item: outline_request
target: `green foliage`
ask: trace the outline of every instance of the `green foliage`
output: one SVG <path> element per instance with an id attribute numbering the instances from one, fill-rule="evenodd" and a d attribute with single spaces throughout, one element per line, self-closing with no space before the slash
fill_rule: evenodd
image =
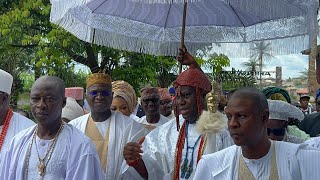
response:
<path id="1" fill-rule="evenodd" d="M 222 71 L 219 73 L 212 76 L 212 79 L 214 79 L 222 84 L 222 89 L 226 91 L 229 91 L 233 89 L 248 86 L 255 87 L 255 82 L 256 84 L 255 78 L 250 74 L 244 73 L 241 71 L 236 71 L 236 70 L 232 68 L 232 71 Z"/>
<path id="2" fill-rule="evenodd" d="M 35 78 L 45 74 L 57 75 L 65 81 L 67 86 L 84 86 L 86 73 L 75 73 L 73 61 L 83 64 L 90 68 L 91 72 L 97 72 L 101 71 L 111 75 L 114 80 L 121 79 L 129 82 L 137 90 L 148 84 L 155 86 L 167 86 L 172 82 L 175 77 L 175 73 L 176 62 L 173 58 L 163 57 L 157 57 L 135 53 L 131 53 L 100 46 L 81 41 L 69 33 L 55 25 L 49 22 L 49 17 L 51 5 L 49 0 L 28 0 L 20 1 L 16 0 L 8 1 L 0 0 L 1 9 L 0 22 L 0 47 L 5 53 L 9 49 L 22 52 L 23 56 L 19 57 L 17 63 L 16 67 L 28 67 L 18 72 L 25 72 L 33 70 Z M 22 86 L 27 90 L 31 88 L 29 83 Z"/>
<path id="3" fill-rule="evenodd" d="M 230 61 L 229 57 L 223 54 L 211 53 L 212 49 L 212 46 L 207 46 L 202 49 L 198 50 L 197 57 L 196 55 L 196 60 L 201 67 L 205 69 L 205 71 L 208 71 L 214 75 L 220 73 L 223 69 L 225 67 L 229 67 L 230 65 Z"/>
<path id="4" fill-rule="evenodd" d="M 259 65 L 259 62 L 255 59 L 249 59 L 249 61 L 241 63 L 243 64 L 241 64 L 244 68 L 245 66 L 246 71 L 255 72 L 253 73 L 257 72 L 257 69 Z"/>
<path id="5" fill-rule="evenodd" d="M 112 72 L 112 78 L 115 80 L 122 80 L 126 81 L 132 85 L 136 91 L 138 93 L 141 88 L 148 85 L 153 86 L 168 87 L 176 77 L 170 71 L 176 67 L 176 60 L 171 57 L 158 57 L 144 54 L 128 52 L 123 52 L 123 58 L 117 67 Z"/>
<path id="6" fill-rule="evenodd" d="M 302 87 L 302 82 L 300 80 L 296 80 L 294 83 L 294 86 L 298 87 Z"/>
<path id="7" fill-rule="evenodd" d="M 19 78 L 22 80 L 23 84 L 23 91 L 25 92 L 29 92 L 31 89 L 33 82 L 34 84 L 35 78 L 35 77 L 33 73 L 21 72 L 23 73 L 21 73 Z"/>

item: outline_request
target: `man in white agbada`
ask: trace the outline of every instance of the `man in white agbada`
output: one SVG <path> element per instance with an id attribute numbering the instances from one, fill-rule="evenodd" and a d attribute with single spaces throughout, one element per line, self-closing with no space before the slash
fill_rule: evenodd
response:
<path id="1" fill-rule="evenodd" d="M 94 142 L 99 156 L 102 169 L 105 171 L 107 180 L 114 180 L 118 178 L 123 160 L 123 156 L 122 154 L 124 145 L 140 130 L 143 128 L 142 126 L 130 118 L 119 112 L 114 112 L 110 110 L 113 96 L 112 95 L 112 82 L 111 77 L 106 74 L 100 73 L 95 73 L 88 76 L 86 84 L 87 89 L 86 98 L 92 112 L 71 121 L 70 123 L 83 132 Z M 137 139 L 133 141 L 137 141 L 139 138 Z"/>
<path id="2" fill-rule="evenodd" d="M 14 112 L 9 108 L 10 100 L 11 89 L 13 81 L 13 77 L 8 73 L 7 72 L 0 69 L 0 130 L 1 132 L 0 137 L 4 137 L 0 139 L 0 161 L 5 151 L 8 147 L 10 142 L 15 135 L 19 132 L 35 124 L 33 121 L 23 116 L 18 113 Z"/>
<path id="3" fill-rule="evenodd" d="M 267 133 L 269 137 L 271 140 L 280 141 L 284 141 L 298 144 L 304 142 L 304 140 L 298 137 L 292 135 L 288 135 L 287 131 L 288 123 L 289 120 L 294 119 L 300 120 L 300 121 L 304 119 L 304 115 L 299 108 L 296 107 L 286 102 L 278 100 L 272 100 L 268 99 L 269 115 L 269 119 L 267 123 Z"/>
<path id="4" fill-rule="evenodd" d="M 319 179 L 320 175 L 318 168 L 320 160 L 320 151 L 304 144 L 296 144 L 280 141 L 273 141 L 267 138 L 267 124 L 269 117 L 268 103 L 266 98 L 262 92 L 255 88 L 247 88 L 238 89 L 231 97 L 226 107 L 225 112 L 228 118 L 228 129 L 236 145 L 227 148 L 215 153 L 203 156 L 198 165 L 194 179 L 197 180 L 230 180 L 234 179 L 239 180 L 255 180 L 283 179 L 288 180 Z"/>
<path id="5" fill-rule="evenodd" d="M 169 179 L 192 179 L 194 173 L 196 168 L 198 159 L 204 154 L 211 153 L 222 148 L 226 144 L 224 134 L 216 133 L 223 128 L 224 123 L 223 118 L 216 118 L 214 122 L 207 127 L 214 129 L 211 135 L 207 135 L 196 130 L 196 124 L 205 105 L 205 96 L 211 89 L 211 85 L 207 77 L 201 70 L 194 60 L 191 55 L 184 50 L 180 50 L 181 54 L 178 58 L 182 63 L 190 66 L 190 68 L 178 76 L 174 84 L 177 94 L 176 99 L 179 107 L 178 111 L 183 115 L 177 118 L 177 122 L 171 121 L 158 127 L 152 131 L 146 136 L 144 141 L 141 146 L 137 143 L 131 142 L 126 145 L 124 149 L 124 157 L 128 165 L 132 167 L 123 173 L 124 179 L 152 179 L 156 180 Z M 184 53 L 184 60 L 182 60 L 182 53 Z M 223 117 L 221 113 L 217 116 Z M 206 128 L 205 124 L 201 126 Z"/>
<path id="6" fill-rule="evenodd" d="M 52 76 L 43 76 L 36 80 L 32 87 L 30 95 L 30 105 L 32 113 L 37 121 L 37 125 L 22 131 L 15 136 L 11 142 L 9 147 L 2 161 L 2 168 L 0 174 L 0 179 L 20 180 L 27 179 L 45 179 L 52 180 L 63 179 L 84 180 L 91 179 L 104 180 L 104 175 L 100 165 L 97 153 L 93 144 L 87 136 L 70 124 L 65 124 L 61 119 L 61 111 L 66 102 L 64 95 L 64 82 L 59 78 Z"/>
<path id="7" fill-rule="evenodd" d="M 164 116 L 160 114 L 160 95 L 158 89 L 154 87 L 146 87 L 141 90 L 141 104 L 143 109 L 146 115 L 137 120 L 136 121 L 141 124 L 148 126 L 154 127 L 154 128 L 166 123 L 167 122 L 170 120 Z"/>
<path id="8" fill-rule="evenodd" d="M 159 88 L 160 100 L 160 114 L 164 115 L 166 117 L 170 120 L 171 120 L 175 119 L 175 115 L 173 110 L 172 109 L 172 98 L 170 94 L 168 89 L 166 88 Z"/>

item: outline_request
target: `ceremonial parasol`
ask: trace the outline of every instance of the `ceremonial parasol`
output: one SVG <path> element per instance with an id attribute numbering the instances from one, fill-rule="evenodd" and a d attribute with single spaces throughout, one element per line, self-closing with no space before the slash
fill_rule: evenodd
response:
<path id="1" fill-rule="evenodd" d="M 51 22 L 57 24 L 73 34 L 80 39 L 88 42 L 124 50 L 139 52 L 156 55 L 168 55 L 175 56 L 181 44 L 185 44 L 189 51 L 193 54 L 198 49 L 216 43 L 245 43 L 257 41 L 268 40 L 291 39 L 285 43 L 298 45 L 304 37 L 308 39 L 309 35 L 317 28 L 317 24 L 316 20 L 318 4 L 317 0 L 229 0 L 201 0 L 196 2 L 188 1 L 188 11 L 183 18 L 183 11 L 186 11 L 186 3 L 174 3 L 170 4 L 162 3 L 157 3 L 153 4 L 147 3 L 135 2 L 131 0 L 92 0 L 88 2 L 79 0 L 71 0 L 64 6 L 64 0 L 52 0 Z M 185 33 L 183 37 L 182 28 L 185 28 Z M 187 19 L 184 26 L 182 19 Z M 75 5 L 71 6 L 71 2 Z"/>

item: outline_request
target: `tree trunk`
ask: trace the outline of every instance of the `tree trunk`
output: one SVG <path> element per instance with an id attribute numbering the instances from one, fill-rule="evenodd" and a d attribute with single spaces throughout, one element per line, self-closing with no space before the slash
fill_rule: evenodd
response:
<path id="1" fill-rule="evenodd" d="M 259 79 L 260 83 L 259 85 L 261 90 L 262 90 L 262 62 L 263 64 L 262 60 L 263 62 L 262 58 L 263 60 L 261 53 L 259 56 L 260 67 L 259 65 L 259 75 L 260 81 Z"/>
<path id="2" fill-rule="evenodd" d="M 318 85 L 317 80 L 315 66 L 316 57 L 318 53 L 317 46 L 317 36 L 315 36 L 312 43 L 312 47 L 311 52 L 309 56 L 309 61 L 308 84 L 309 94 L 313 95 L 314 96 L 318 88 L 319 84 Z"/>
<path id="3" fill-rule="evenodd" d="M 316 58 L 316 75 L 317 83 L 320 84 L 320 57 L 319 48 L 318 51 Z"/>

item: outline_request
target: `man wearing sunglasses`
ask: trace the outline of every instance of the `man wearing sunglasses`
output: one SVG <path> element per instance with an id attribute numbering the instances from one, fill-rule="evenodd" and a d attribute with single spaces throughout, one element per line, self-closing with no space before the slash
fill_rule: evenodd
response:
<path id="1" fill-rule="evenodd" d="M 284 141 L 294 143 L 302 143 L 305 141 L 304 140 L 298 137 L 290 135 L 287 134 L 287 129 L 289 120 L 294 119 L 301 120 L 299 121 L 303 120 L 304 116 L 300 109 L 286 102 L 278 100 L 268 100 L 269 112 L 269 119 L 267 123 L 267 133 L 269 138 L 276 141 Z"/>
<path id="2" fill-rule="evenodd" d="M 164 116 L 160 114 L 160 95 L 158 89 L 154 87 L 146 87 L 141 90 L 141 104 L 143 109 L 145 113 L 145 116 L 141 117 L 138 121 L 139 123 L 153 127 L 152 129 L 163 124 L 164 124 L 170 120 Z"/>
<path id="3" fill-rule="evenodd" d="M 106 180 L 112 180 L 117 179 L 120 173 L 120 170 L 123 159 L 123 155 L 122 154 L 124 145 L 143 127 L 137 123 L 137 122 L 119 112 L 114 112 L 110 110 L 113 97 L 112 94 L 112 82 L 111 77 L 103 73 L 95 73 L 88 76 L 86 82 L 87 93 L 86 94 L 86 98 L 92 112 L 69 122 L 73 125 L 89 136 L 96 146 L 100 160 L 101 165 L 106 174 Z"/>
<path id="4" fill-rule="evenodd" d="M 175 116 L 172 110 L 172 99 L 168 89 L 166 88 L 159 88 L 160 98 L 160 114 L 161 114 L 166 117 L 170 120 L 174 119 L 175 117 Z"/>

